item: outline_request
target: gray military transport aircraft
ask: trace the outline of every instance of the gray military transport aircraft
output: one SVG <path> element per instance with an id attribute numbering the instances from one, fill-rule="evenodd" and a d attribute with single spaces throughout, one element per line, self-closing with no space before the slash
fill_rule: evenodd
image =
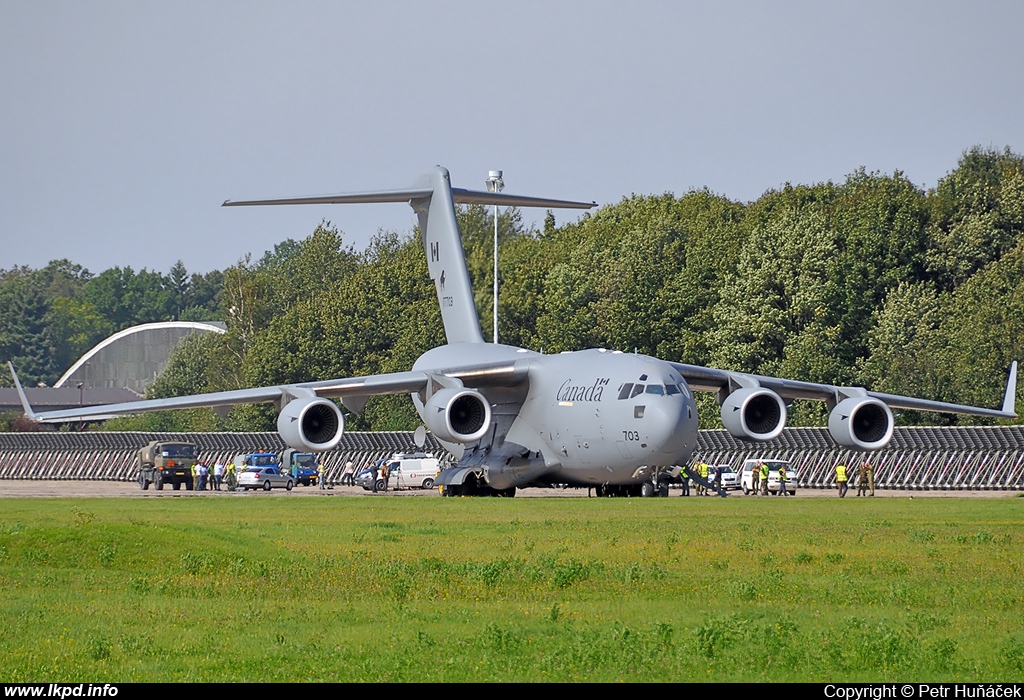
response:
<path id="1" fill-rule="evenodd" d="M 452 188 L 448 171 L 438 166 L 411 188 L 314 197 L 224 202 L 224 206 L 299 204 L 408 202 L 417 214 L 430 276 L 436 287 L 447 343 L 424 353 L 407 372 L 255 388 L 41 413 L 33 412 L 14 376 L 28 418 L 43 422 L 81 421 L 146 411 L 270 402 L 279 410 L 277 428 L 285 444 L 307 453 L 333 449 L 342 437 L 345 419 L 334 398 L 350 411 L 360 412 L 370 396 L 409 393 L 424 424 L 458 461 L 436 480 L 448 494 L 514 494 L 517 488 L 558 484 L 596 488 L 599 495 L 666 495 L 669 468 L 686 463 L 696 449 L 698 418 L 693 391 L 716 392 L 725 428 L 738 439 L 759 442 L 775 439 L 785 427 L 788 406 L 795 399 L 825 401 L 830 409 L 828 428 L 833 440 L 847 448 L 868 451 L 884 448 L 893 435 L 893 409 L 947 412 L 998 418 L 1015 418 L 1016 361 L 1011 366 L 1002 408 L 988 409 L 874 392 L 864 388 L 824 385 L 664 361 L 657 358 L 598 348 L 551 355 L 483 341 L 456 217 L 455 203 L 587 209 L 596 205 Z"/>

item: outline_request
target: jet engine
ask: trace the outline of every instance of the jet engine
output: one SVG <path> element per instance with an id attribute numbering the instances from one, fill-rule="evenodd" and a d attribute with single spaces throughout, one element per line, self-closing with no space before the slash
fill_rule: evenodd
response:
<path id="1" fill-rule="evenodd" d="M 458 443 L 469 443 L 481 439 L 486 433 L 491 423 L 491 410 L 489 402 L 482 394 L 475 390 L 462 388 L 443 388 L 434 393 L 424 406 L 422 413 L 425 424 L 439 440 Z"/>
<path id="2" fill-rule="evenodd" d="M 845 447 L 869 451 L 883 448 L 887 445 L 893 435 L 894 419 L 891 410 L 885 403 L 877 399 L 868 397 L 852 397 L 843 400 L 831 411 L 828 425 L 830 434 L 837 443 Z"/>
<path id="3" fill-rule="evenodd" d="M 729 394 L 721 406 L 721 418 L 726 429 L 735 437 L 739 439 L 757 441 L 768 441 L 780 435 L 785 425 L 787 412 L 786 407 L 781 397 L 771 390 L 762 388 L 741 388 Z"/>
<path id="4" fill-rule="evenodd" d="M 298 398 L 286 404 L 279 414 L 277 424 L 278 431 L 285 443 L 291 448 L 305 452 L 321 452 L 333 449 L 340 441 L 344 431 L 344 418 L 338 406 L 332 401 L 322 398 Z"/>

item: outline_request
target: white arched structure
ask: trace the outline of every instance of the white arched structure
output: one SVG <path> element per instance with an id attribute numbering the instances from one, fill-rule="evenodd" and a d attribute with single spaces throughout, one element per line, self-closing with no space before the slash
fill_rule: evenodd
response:
<path id="1" fill-rule="evenodd" d="M 169 321 L 136 325 L 113 334 L 88 351 L 63 374 L 54 387 L 71 386 L 81 382 L 86 388 L 127 388 L 142 394 L 147 386 L 166 365 L 173 351 L 181 340 L 192 335 L 211 332 L 221 334 L 227 332 L 222 324 L 205 322 Z"/>

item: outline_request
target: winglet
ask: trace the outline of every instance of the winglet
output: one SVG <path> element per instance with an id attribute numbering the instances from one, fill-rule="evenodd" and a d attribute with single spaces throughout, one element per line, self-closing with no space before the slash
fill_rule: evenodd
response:
<path id="1" fill-rule="evenodd" d="M 1016 415 L 1015 404 L 1016 385 L 1017 365 L 1017 361 L 1013 361 L 1010 368 L 1007 386 L 1004 397 L 1004 401 L 1002 407 L 1002 412 Z"/>
<path id="2" fill-rule="evenodd" d="M 14 368 L 13 363 L 9 361 L 8 363 L 16 388 L 26 416 L 33 421 L 38 421 L 38 415 L 34 412 L 29 403 L 26 395 Z"/>

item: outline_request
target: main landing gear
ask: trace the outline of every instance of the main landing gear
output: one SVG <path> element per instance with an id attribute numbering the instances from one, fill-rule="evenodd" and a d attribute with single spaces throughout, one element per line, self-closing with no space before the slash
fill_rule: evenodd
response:
<path id="1" fill-rule="evenodd" d="M 667 497 L 669 492 L 669 485 L 668 481 L 660 481 L 656 484 L 650 481 L 646 481 L 639 484 L 617 485 L 599 485 L 595 487 L 595 493 L 597 497 Z"/>
<path id="2" fill-rule="evenodd" d="M 494 489 L 485 483 L 474 473 L 467 474 L 462 484 L 450 485 L 443 485 L 439 487 L 441 495 L 449 497 L 469 496 L 514 497 L 516 494 L 516 487 L 510 487 L 506 489 Z"/>

